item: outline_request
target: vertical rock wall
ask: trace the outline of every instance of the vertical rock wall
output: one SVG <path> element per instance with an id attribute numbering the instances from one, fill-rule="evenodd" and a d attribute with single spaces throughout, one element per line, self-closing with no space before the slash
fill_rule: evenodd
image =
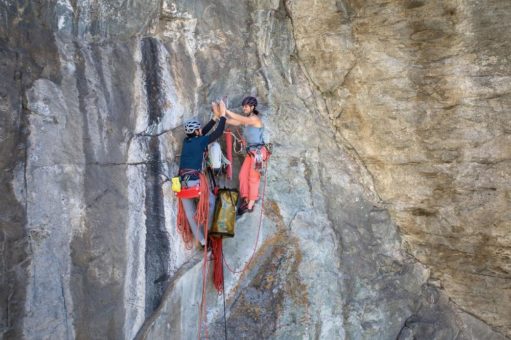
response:
<path id="1" fill-rule="evenodd" d="M 36 148 L 28 143 L 31 122 L 39 126 L 43 125 L 45 120 L 52 122 L 51 112 L 43 109 L 41 115 L 28 117 L 27 92 L 37 80 L 43 77 L 49 81 L 39 81 L 34 89 L 46 88 L 56 96 L 59 92 L 51 85 L 51 81 L 60 81 L 56 42 L 46 38 L 52 33 L 41 18 L 49 14 L 47 8 L 29 3 L 22 5 L 2 3 L 0 36 L 1 46 L 1 69 L 2 79 L 0 86 L 0 136 L 1 168 L 0 181 L 2 185 L 0 229 L 1 254 L 0 275 L 0 295 L 1 301 L 0 322 L 1 334 L 9 338 L 18 338 L 22 337 L 25 320 L 22 316 L 30 313 L 31 309 L 26 308 L 25 301 L 31 301 L 36 305 L 41 305 L 41 299 L 35 294 L 27 294 L 28 287 L 34 283 L 35 278 L 30 267 L 32 255 L 40 250 L 30 246 L 44 240 L 50 234 L 36 227 L 40 224 L 48 223 L 53 217 L 42 209 L 38 210 L 31 205 L 35 198 L 28 189 L 29 183 L 35 183 L 28 171 L 29 163 L 33 164 L 41 158 L 39 175 L 46 178 L 51 177 L 51 169 L 43 167 L 52 155 L 30 157 L 30 151 Z M 56 274 L 49 294 L 55 298 L 55 304 L 61 304 L 65 298 L 66 293 L 61 290 L 65 279 L 57 274 L 68 272 L 68 258 L 61 262 L 53 261 L 47 265 L 52 267 Z M 59 308 L 61 324 L 65 320 L 67 313 L 64 308 Z M 69 235 L 64 235 L 52 244 L 50 249 L 66 239 Z M 43 292 L 50 287 L 44 285 L 51 280 L 44 279 L 40 288 Z M 36 184 L 33 192 L 41 192 L 45 186 Z M 61 199 L 57 194 L 48 198 L 54 202 Z M 38 221 L 29 216 L 28 211 L 42 219 Z M 61 102 L 52 107 L 58 107 L 62 102 L 62 96 L 57 98 Z M 36 259 L 41 263 L 46 266 L 42 259 Z M 71 185 L 72 181 L 68 176 L 67 180 Z"/>
<path id="2" fill-rule="evenodd" d="M 207 285 L 207 330 L 212 338 L 269 338 L 500 339 L 509 332 L 506 299 L 508 281 L 506 227 L 508 149 L 507 144 L 505 30 L 498 34 L 495 22 L 504 22 L 509 12 L 505 1 L 494 1 L 483 9 L 476 2 L 450 3 L 411 1 L 360 3 L 356 1 L 213 1 L 56 1 L 39 5 L 22 1 L 0 4 L 0 70 L 4 78 L 0 85 L 0 181 L 4 190 L 0 198 L 0 300 L 0 333 L 4 338 L 115 339 L 195 338 L 197 333 L 202 286 L 200 254 L 185 250 L 175 230 L 176 203 L 165 177 L 176 172 L 184 119 L 195 116 L 207 121 L 210 101 L 227 94 L 234 109 L 247 93 L 258 96 L 268 138 L 276 147 L 267 172 L 263 222 L 259 230 L 260 209 L 238 221 L 236 238 L 224 241 L 224 253 L 232 271 L 225 270 L 225 320 L 222 298 Z M 492 204 L 482 204 L 487 193 L 493 194 Z"/>
<path id="3" fill-rule="evenodd" d="M 456 304 L 509 335 L 509 318 L 501 318 L 511 313 L 509 304 L 510 254 L 508 231 L 510 227 L 509 208 L 509 162 L 511 154 L 509 127 L 510 118 L 508 101 L 510 65 L 508 55 L 510 31 L 503 23 L 509 21 L 510 9 L 508 2 L 493 1 L 483 4 L 473 1 L 407 1 L 362 3 L 354 1 L 331 1 L 312 5 L 306 1 L 292 1 L 289 6 L 293 21 L 298 53 L 311 81 L 325 100 L 326 110 L 337 132 L 337 140 L 353 149 L 374 179 L 376 191 L 391 213 L 401 232 L 406 249 L 422 263 L 432 270 L 431 281 L 444 288 Z M 315 13 L 329 13 L 314 21 Z M 318 48 L 327 52 L 320 55 Z"/>
<path id="4" fill-rule="evenodd" d="M 169 259 L 169 243 L 165 233 L 165 214 L 163 206 L 163 193 L 161 179 L 162 166 L 161 161 L 160 142 L 158 136 L 150 136 L 149 141 L 149 164 L 146 185 L 146 199 L 145 203 L 146 213 L 146 259 L 146 285 L 148 302 L 146 300 L 146 312 L 151 313 L 158 305 L 162 297 L 164 277 L 167 276 Z M 143 38 L 142 43 L 142 61 L 144 68 L 146 93 L 148 100 L 149 125 L 154 126 L 158 124 L 162 116 L 160 101 L 161 97 L 161 74 L 159 67 L 158 42 L 151 38 Z M 160 283 L 157 287 L 154 283 Z"/>

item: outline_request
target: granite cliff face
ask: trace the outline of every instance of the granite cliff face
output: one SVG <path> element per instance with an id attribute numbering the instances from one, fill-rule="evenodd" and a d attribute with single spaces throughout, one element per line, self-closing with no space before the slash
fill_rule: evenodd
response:
<path id="1" fill-rule="evenodd" d="M 327 111 L 336 130 L 338 140 L 351 146 L 373 177 L 376 191 L 397 224 L 408 252 L 431 270 L 431 279 L 443 288 L 454 302 L 509 335 L 511 318 L 502 316 L 511 314 L 509 232 L 511 228 L 509 191 L 511 150 L 509 86 L 511 66 L 509 62 L 510 30 L 501 24 L 511 19 L 510 3 L 495 1 L 485 3 L 448 1 L 409 1 L 391 3 L 377 2 L 370 5 L 351 2 L 335 11 L 334 3 L 312 6 L 312 12 L 335 13 L 311 24 L 304 18 L 293 20 L 298 53 L 313 82 L 325 100 Z M 301 12 L 311 6 L 306 0 L 290 4 L 291 11 Z M 328 57 L 318 62 L 316 48 L 327 49 Z M 320 32 L 329 32 L 331 37 L 318 46 Z M 344 42 L 340 44 L 329 43 L 330 40 Z"/>
<path id="2" fill-rule="evenodd" d="M 197 338 L 202 272 L 199 253 L 185 250 L 175 228 L 176 202 L 164 177 L 176 172 L 184 119 L 194 116 L 209 118 L 208 102 L 227 93 L 233 110 L 247 93 L 259 97 L 268 138 L 276 149 L 269 165 L 263 211 L 264 219 L 259 233 L 260 208 L 238 221 L 236 238 L 224 241 L 224 253 L 234 272 L 225 271 L 225 322 L 223 299 L 207 286 L 207 330 L 210 338 L 270 338 L 372 339 L 503 339 L 511 336 L 510 277 L 510 202 L 511 116 L 509 55 L 511 7 L 506 1 L 341 1 L 271 0 L 229 1 L 56 1 L 44 3 L 20 1 L 0 4 L 0 104 L 0 181 L 4 192 L 0 197 L 0 307 L 0 332 L 5 339 Z M 255 256 L 245 272 L 238 272 L 255 252 Z"/>

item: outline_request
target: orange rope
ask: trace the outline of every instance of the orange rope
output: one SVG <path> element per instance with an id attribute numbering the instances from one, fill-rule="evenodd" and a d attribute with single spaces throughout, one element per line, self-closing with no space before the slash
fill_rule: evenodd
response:
<path id="1" fill-rule="evenodd" d="M 208 220 L 209 212 L 209 191 L 208 182 L 205 173 L 199 173 L 200 183 L 200 195 L 199 200 L 194 218 L 198 225 L 206 226 L 205 230 L 207 231 Z M 205 236 L 206 238 L 206 233 Z"/>
<path id="2" fill-rule="evenodd" d="M 190 228 L 190 226 L 186 216 L 181 198 L 178 198 L 178 204 L 177 223 L 176 227 L 179 234 L 180 234 L 185 245 L 185 248 L 189 250 L 192 249 L 193 245 L 194 238 Z"/>
<path id="3" fill-rule="evenodd" d="M 212 253 L 214 261 L 213 274 L 213 284 L 219 295 L 223 293 L 223 265 L 222 260 L 223 262 L 222 249 L 222 238 L 216 237 L 211 238 L 212 248 Z"/>

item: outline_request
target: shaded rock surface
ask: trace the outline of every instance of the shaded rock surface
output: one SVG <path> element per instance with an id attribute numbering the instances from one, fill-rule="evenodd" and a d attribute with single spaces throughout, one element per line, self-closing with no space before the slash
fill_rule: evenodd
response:
<path id="1" fill-rule="evenodd" d="M 238 221 L 236 238 L 223 241 L 226 259 L 234 273 L 225 270 L 225 299 L 215 293 L 210 281 L 207 287 L 207 321 L 202 330 L 212 338 L 226 338 L 411 339 L 503 339 L 510 336 L 509 142 L 509 34 L 510 5 L 505 1 L 371 1 L 198 1 L 56 1 L 45 3 L 18 1 L 0 3 L 0 106 L 0 184 L 0 255 L 0 334 L 7 339 L 197 338 L 202 285 L 200 254 L 185 249 L 175 228 L 176 202 L 165 179 L 176 172 L 183 133 L 179 126 L 192 115 L 207 121 L 210 101 L 227 93 L 234 110 L 247 93 L 258 96 L 268 139 L 276 149 L 268 168 L 264 205 Z M 259 230 L 260 209 L 265 215 Z"/>

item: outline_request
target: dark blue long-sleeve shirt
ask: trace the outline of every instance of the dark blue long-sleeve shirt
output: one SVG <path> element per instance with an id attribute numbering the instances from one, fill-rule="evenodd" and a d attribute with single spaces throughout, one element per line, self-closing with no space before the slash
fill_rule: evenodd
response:
<path id="1" fill-rule="evenodd" d="M 208 145 L 220 137 L 223 133 L 225 127 L 226 119 L 225 117 L 221 117 L 217 127 L 210 135 L 205 135 L 211 130 L 215 123 L 215 121 L 211 120 L 206 124 L 202 130 L 203 136 L 186 137 L 183 142 L 180 163 L 180 174 L 186 170 L 190 170 L 201 171 L 204 154 L 208 147 Z M 190 175 L 190 179 L 196 179 L 197 175 Z"/>

